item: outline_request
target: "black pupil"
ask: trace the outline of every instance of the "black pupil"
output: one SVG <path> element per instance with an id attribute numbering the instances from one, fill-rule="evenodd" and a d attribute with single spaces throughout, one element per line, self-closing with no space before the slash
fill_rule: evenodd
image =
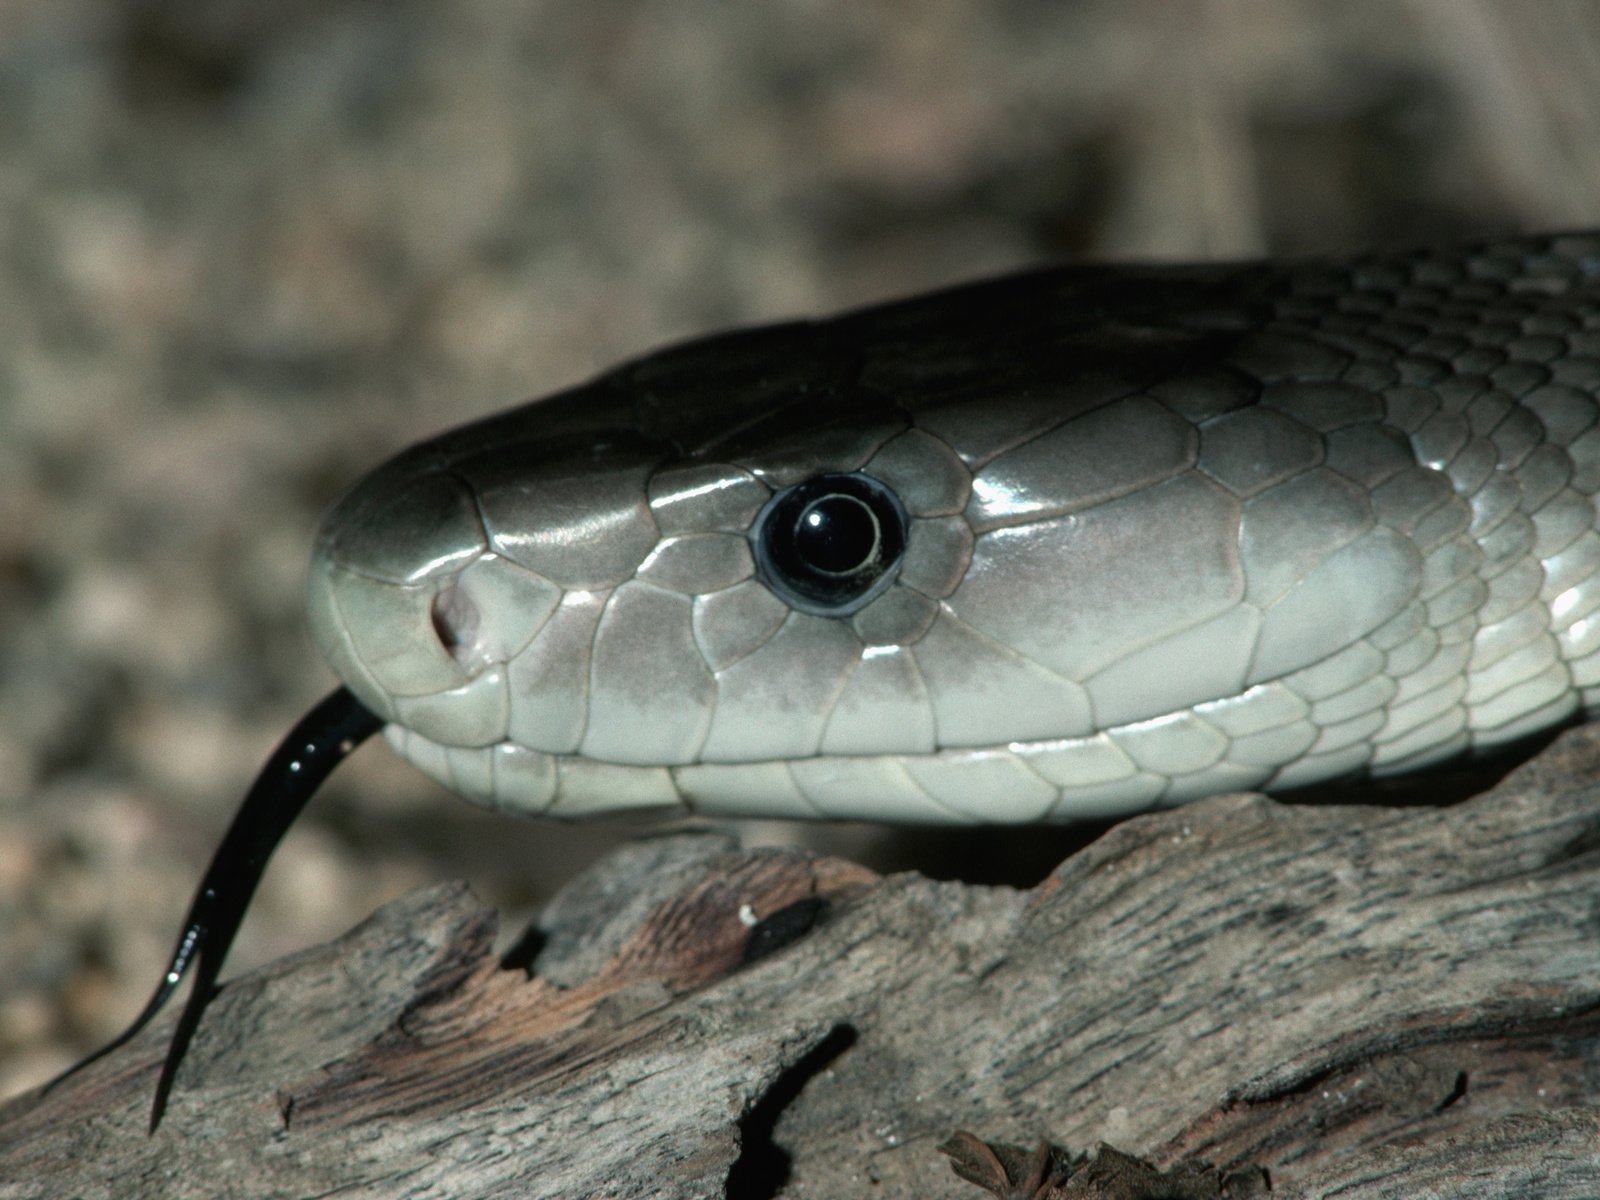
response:
<path id="1" fill-rule="evenodd" d="M 818 475 L 778 492 L 758 516 L 751 535 L 759 575 L 773 592 L 799 610 L 821 616 L 848 616 L 890 587 L 907 544 L 908 520 L 903 504 L 888 486 L 869 476 L 856 472 Z"/>
<path id="2" fill-rule="evenodd" d="M 880 539 L 878 521 L 868 506 L 856 497 L 835 493 L 819 498 L 806 506 L 800 515 L 794 531 L 795 550 L 799 558 L 816 570 L 830 575 L 844 575 L 858 570 L 872 561 Z"/>

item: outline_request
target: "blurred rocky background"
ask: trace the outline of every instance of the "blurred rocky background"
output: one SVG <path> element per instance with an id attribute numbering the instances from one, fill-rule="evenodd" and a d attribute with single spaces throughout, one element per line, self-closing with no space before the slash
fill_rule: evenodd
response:
<path id="1" fill-rule="evenodd" d="M 1600 6 L 1588 0 L 1004 0 L 810 0 L 754 4 L 565 0 L 7 0 L 0 4 L 0 1096 L 40 1081 L 120 1030 L 153 987 L 195 883 L 248 781 L 277 738 L 333 681 L 308 644 L 300 609 L 305 557 L 318 515 L 361 472 L 398 447 L 446 426 L 571 382 L 663 341 L 738 323 L 813 313 L 1046 260 L 1084 256 L 1186 258 L 1310 252 L 1600 223 Z M 233 972 L 342 931 L 384 900 L 425 882 L 461 876 L 506 910 L 508 933 L 620 831 L 518 822 L 461 805 L 376 746 L 353 758 L 287 841 L 233 957 Z"/>

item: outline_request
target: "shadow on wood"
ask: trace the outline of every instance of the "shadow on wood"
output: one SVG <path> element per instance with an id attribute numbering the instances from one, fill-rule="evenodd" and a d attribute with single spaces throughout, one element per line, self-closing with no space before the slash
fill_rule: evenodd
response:
<path id="1" fill-rule="evenodd" d="M 150 1096 L 170 1025 L 166 1021 L 48 1094 L 22 1096 L 0 1110 L 0 1197 L 530 1196 L 539 1197 L 876 1196 L 982 1198 L 937 1150 L 958 1129 L 1001 1145 L 1111 1146 L 1196 1183 L 1159 1195 L 1215 1195 L 1228 1173 L 1264 1171 L 1275 1196 L 1595 1196 L 1600 1174 L 1600 728 L 1571 732 L 1491 791 L 1448 809 L 1284 807 L 1254 794 L 1224 797 L 1119 824 L 1029 891 L 934 882 L 786 852 L 741 852 L 716 834 L 641 842 L 610 857 L 553 905 L 533 979 L 493 956 L 494 917 L 460 885 L 438 886 L 389 905 L 347 936 L 229 984 L 207 1014 L 157 1135 L 144 1134 Z M 1085 1174 L 1036 1195 L 1103 1195 Z"/>

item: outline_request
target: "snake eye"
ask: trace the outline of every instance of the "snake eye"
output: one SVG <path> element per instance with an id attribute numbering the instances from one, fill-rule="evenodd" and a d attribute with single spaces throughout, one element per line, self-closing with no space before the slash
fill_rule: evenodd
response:
<path id="1" fill-rule="evenodd" d="M 819 475 L 775 494 L 757 516 L 752 533 L 756 560 L 762 579 L 780 598 L 801 611 L 823 616 L 845 616 L 856 611 L 889 586 L 899 565 L 906 543 L 907 517 L 899 498 L 881 482 L 860 473 Z"/>

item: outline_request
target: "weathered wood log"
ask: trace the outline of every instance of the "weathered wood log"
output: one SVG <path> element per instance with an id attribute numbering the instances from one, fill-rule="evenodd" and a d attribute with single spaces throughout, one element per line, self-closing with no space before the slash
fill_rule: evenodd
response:
<path id="1" fill-rule="evenodd" d="M 1600 1195 L 1600 728 L 1574 731 L 1488 793 L 1449 808 L 1288 807 L 1251 794 L 1225 797 L 1120 824 L 1029 891 L 938 883 L 788 852 L 740 852 L 711 834 L 643 842 L 612 857 L 557 901 L 534 978 L 493 956 L 494 915 L 454 884 L 395 902 L 343 938 L 228 984 L 207 1015 L 157 1134 L 144 1131 L 166 1022 L 44 1095 L 23 1096 L 0 1110 L 0 1197 L 570 1197 L 849 1196 L 981 1198 L 937 1149 L 957 1130 L 1025 1149 L 993 1157 L 970 1137 L 949 1147 L 966 1174 L 1003 1192 L 1031 1168 L 1042 1195 L 1240 1195 L 1270 1180 L 1273 1196 L 1579 1196 Z M 1170 1175 L 1158 1191 L 1113 1154 L 1064 1182 L 1049 1179 L 1075 1153 L 1104 1142 Z M 1062 1150 L 1026 1168 L 1027 1149 L 1044 1138 Z"/>

